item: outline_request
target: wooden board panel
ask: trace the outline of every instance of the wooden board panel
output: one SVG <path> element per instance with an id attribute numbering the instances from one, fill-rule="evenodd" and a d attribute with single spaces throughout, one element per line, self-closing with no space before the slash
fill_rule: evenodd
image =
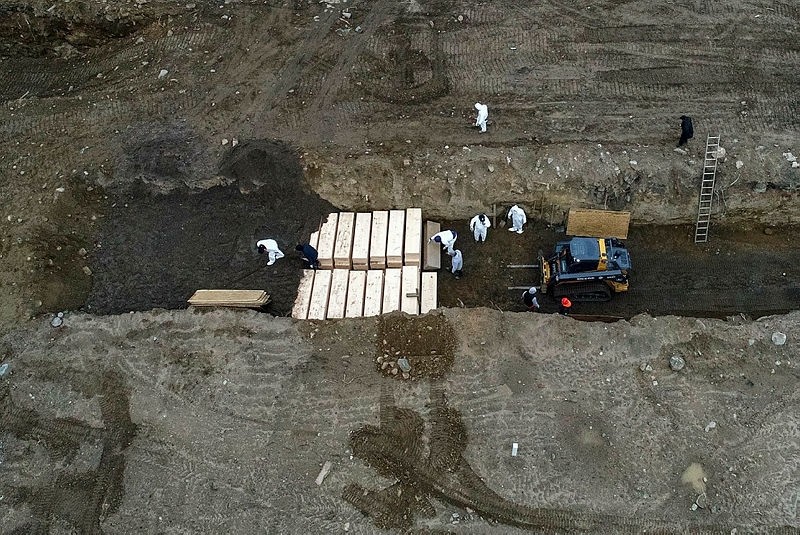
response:
<path id="1" fill-rule="evenodd" d="M 404 265 L 420 266 L 422 259 L 422 243 L 423 235 L 422 212 L 421 208 L 408 208 L 406 212 L 404 249 Z"/>
<path id="2" fill-rule="evenodd" d="M 386 268 L 384 275 L 384 281 L 383 300 L 381 312 L 383 314 L 399 310 L 401 305 L 402 270 L 399 268 Z"/>
<path id="3" fill-rule="evenodd" d="M 332 269 L 334 266 L 333 258 L 336 236 L 336 232 L 338 221 L 338 213 L 333 213 L 328 216 L 326 221 L 319 230 L 319 240 L 317 250 L 321 268 Z"/>
<path id="4" fill-rule="evenodd" d="M 571 208 L 568 215 L 566 234 L 570 236 L 582 236 L 604 238 L 612 238 L 627 239 L 631 213 L 624 211 L 614 211 Z"/>
<path id="5" fill-rule="evenodd" d="M 391 210 L 389 214 L 389 221 L 387 242 L 386 255 L 386 263 L 387 267 L 400 268 L 403 264 L 403 251 L 405 227 L 405 210 Z"/>
<path id="6" fill-rule="evenodd" d="M 263 290 L 222 290 L 202 289 L 196 291 L 188 300 L 189 304 L 196 306 L 218 306 L 241 307 L 247 308 L 252 307 L 256 308 L 262 306 L 268 302 L 270 296 Z"/>
<path id="7" fill-rule="evenodd" d="M 304 320 L 308 318 L 309 309 L 311 300 L 311 295 L 313 288 L 314 270 L 305 270 L 298 287 L 298 293 L 292 311 L 292 317 L 296 319 L 300 319 Z"/>
<path id="8" fill-rule="evenodd" d="M 339 214 L 334 251 L 334 268 L 350 269 L 351 265 L 351 257 L 353 241 L 353 235 L 355 220 L 355 214 L 352 212 L 344 212 Z"/>
<path id="9" fill-rule="evenodd" d="M 423 272 L 421 275 L 420 313 L 424 314 L 438 307 L 438 274 L 434 272 Z"/>
<path id="10" fill-rule="evenodd" d="M 347 299 L 347 290 L 349 278 L 349 270 L 343 269 L 334 269 L 332 273 L 331 286 L 326 314 L 326 318 L 344 318 L 345 310 Z"/>
<path id="11" fill-rule="evenodd" d="M 382 269 L 386 267 L 386 252 L 388 232 L 389 211 L 376 211 L 372 213 L 372 223 L 370 240 L 369 263 L 370 269 Z"/>
<path id="12" fill-rule="evenodd" d="M 327 307 L 332 276 L 332 271 L 324 270 L 317 270 L 314 278 L 311 301 L 309 308 L 308 319 L 322 320 L 326 318 Z"/>
<path id="13" fill-rule="evenodd" d="M 363 315 L 365 317 L 376 316 L 381 313 L 383 296 L 384 274 L 383 270 L 369 270 L 367 273 Z"/>
<path id="14" fill-rule="evenodd" d="M 353 236 L 353 246 L 351 258 L 352 260 L 352 269 L 366 270 L 369 269 L 369 258 L 370 240 L 372 221 L 372 214 L 368 212 L 356 213 L 355 226 Z"/>
<path id="15" fill-rule="evenodd" d="M 347 296 L 347 302 L 345 314 L 347 318 L 359 317 L 363 316 L 367 271 L 349 271 L 349 278 Z"/>
<path id="16" fill-rule="evenodd" d="M 424 255 L 424 263 L 423 268 L 426 270 L 437 270 L 441 268 L 441 244 L 429 240 L 441 230 L 441 226 L 438 222 L 426 221 L 425 226 L 424 242 L 425 246 Z"/>
<path id="17" fill-rule="evenodd" d="M 401 306 L 401 311 L 413 315 L 419 314 L 420 276 L 419 266 L 403 266 L 402 271 Z"/>

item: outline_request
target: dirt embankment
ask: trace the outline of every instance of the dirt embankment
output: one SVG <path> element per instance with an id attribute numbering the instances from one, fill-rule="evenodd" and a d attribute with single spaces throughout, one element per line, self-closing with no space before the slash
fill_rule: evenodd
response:
<path id="1" fill-rule="evenodd" d="M 798 349 L 794 337 L 800 324 L 797 314 L 754 322 L 642 317 L 614 324 L 588 324 L 555 315 L 512 314 L 481 310 L 452 310 L 416 319 L 397 314 L 381 318 L 298 323 L 248 311 L 163 311 L 103 317 L 68 313 L 60 329 L 39 321 L 2 338 L 4 374 L 0 379 L 0 456 L 5 476 L 0 484 L 3 529 L 15 533 L 74 529 L 91 532 L 220 531 L 234 523 L 243 531 L 297 532 L 371 531 L 377 528 L 482 531 L 600 532 L 613 525 L 616 532 L 760 532 L 798 529 L 795 507 L 798 461 Z M 396 349 L 410 360 L 411 378 L 384 373 L 378 359 Z M 318 486 L 313 481 L 327 460 L 330 472 Z M 682 357 L 685 367 L 676 371 L 669 366 L 671 357 Z M 783 346 L 771 341 L 775 331 L 788 335 Z"/>

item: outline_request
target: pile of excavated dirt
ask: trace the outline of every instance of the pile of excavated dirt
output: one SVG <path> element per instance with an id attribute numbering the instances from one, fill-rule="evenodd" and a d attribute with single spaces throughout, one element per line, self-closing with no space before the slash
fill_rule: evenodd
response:
<path id="1" fill-rule="evenodd" d="M 178 190 L 167 194 L 153 193 L 143 184 L 136 184 L 111 197 L 105 223 L 99 231 L 89 265 L 94 278 L 84 309 L 101 315 L 156 308 L 182 308 L 196 289 L 265 289 L 271 296 L 271 304 L 265 309 L 277 315 L 289 315 L 302 273 L 302 263 L 294 248 L 297 243 L 306 242 L 327 214 L 335 210 L 331 205 L 306 189 L 296 153 L 282 143 L 251 141 L 234 147 L 220 165 L 220 172 L 232 184 L 199 191 Z M 275 238 L 286 257 L 267 267 L 267 257 L 257 253 L 256 241 L 266 238 Z M 243 195 L 239 186 L 252 192 Z"/>
<path id="2" fill-rule="evenodd" d="M 402 316 L 304 323 L 247 311 L 162 311 L 103 317 L 68 313 L 58 329 L 44 319 L 3 337 L 0 385 L 0 455 L 4 476 L 0 485 L 0 512 L 6 532 L 82 531 L 89 532 L 225 531 L 234 523 L 240 532 L 371 532 L 379 528 L 451 531 L 660 533 L 793 532 L 800 528 L 795 509 L 800 452 L 798 437 L 800 354 L 796 340 L 800 316 L 769 317 L 755 322 L 644 316 L 613 324 L 585 323 L 556 315 L 518 314 L 478 309 L 446 311 L 415 319 Z M 426 363 L 412 358 L 433 351 L 449 358 L 447 365 L 411 381 L 386 376 L 374 363 L 388 346 L 409 353 L 412 371 Z M 668 363 L 680 356 L 686 365 L 677 372 Z"/>

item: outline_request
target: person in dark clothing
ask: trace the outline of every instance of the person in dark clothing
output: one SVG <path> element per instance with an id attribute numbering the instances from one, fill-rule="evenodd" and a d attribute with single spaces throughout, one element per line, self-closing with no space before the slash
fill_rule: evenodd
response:
<path id="1" fill-rule="evenodd" d="M 296 251 L 301 253 L 304 264 L 304 268 L 308 269 L 312 269 L 317 270 L 319 267 L 318 253 L 316 249 L 309 244 L 299 244 L 295 246 Z"/>
<path id="2" fill-rule="evenodd" d="M 693 136 L 693 127 L 692 118 L 688 116 L 683 115 L 679 118 L 682 120 L 681 127 L 681 136 L 678 145 L 678 147 L 685 145 Z"/>
<path id="3" fill-rule="evenodd" d="M 522 299 L 529 311 L 534 312 L 538 312 L 540 308 L 537 297 L 536 298 L 537 289 L 534 287 L 529 288 L 531 289 L 525 291 L 522 295 Z"/>

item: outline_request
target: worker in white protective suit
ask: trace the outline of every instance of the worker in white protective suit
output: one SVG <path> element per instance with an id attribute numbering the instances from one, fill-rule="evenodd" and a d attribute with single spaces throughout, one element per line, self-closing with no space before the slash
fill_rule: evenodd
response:
<path id="1" fill-rule="evenodd" d="M 284 257 L 284 253 L 280 250 L 276 241 L 272 239 L 265 239 L 257 242 L 257 246 L 259 254 L 268 253 L 269 260 L 267 264 L 269 266 L 273 265 L 276 260 Z"/>
<path id="2" fill-rule="evenodd" d="M 475 103 L 475 109 L 478 111 L 475 126 L 480 127 L 480 132 L 485 133 L 487 128 L 488 112 L 488 106 L 479 102 Z"/>
<path id="3" fill-rule="evenodd" d="M 507 230 L 516 232 L 519 234 L 523 233 L 523 225 L 527 222 L 527 218 L 524 210 L 517 205 L 513 205 L 508 212 L 507 218 L 511 220 L 512 226 Z"/>
<path id="4" fill-rule="evenodd" d="M 452 260 L 451 271 L 457 280 L 463 275 L 463 256 L 460 250 L 456 249 L 451 253 L 451 262 Z"/>
<path id="5" fill-rule="evenodd" d="M 487 235 L 487 231 L 491 226 L 491 222 L 485 214 L 478 214 L 470 220 L 470 229 L 472 230 L 476 242 L 485 242 Z"/>
<path id="6" fill-rule="evenodd" d="M 431 241 L 433 241 L 442 244 L 447 253 L 451 255 L 453 254 L 453 246 L 457 238 L 458 233 L 454 230 L 445 230 L 438 233 L 431 237 Z"/>

